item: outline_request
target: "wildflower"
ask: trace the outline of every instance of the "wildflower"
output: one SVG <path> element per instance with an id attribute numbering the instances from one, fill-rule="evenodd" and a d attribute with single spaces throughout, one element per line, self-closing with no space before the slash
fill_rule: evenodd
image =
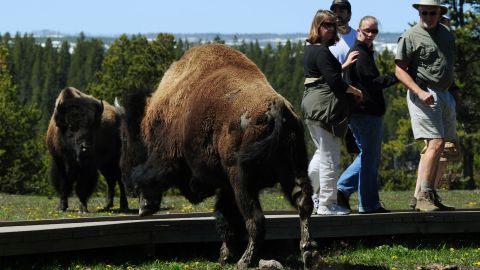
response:
<path id="1" fill-rule="evenodd" d="M 395 267 L 393 267 L 389 270 L 397 270 L 397 268 Z"/>
<path id="2" fill-rule="evenodd" d="M 474 206 L 472 205 L 477 205 L 477 202 L 473 201 L 469 201 L 471 202 L 468 202 L 468 205 Z"/>
<path id="3" fill-rule="evenodd" d="M 396 255 L 392 255 L 394 256 L 391 256 L 392 261 L 393 260 L 397 260 L 398 257 Z"/>
<path id="4" fill-rule="evenodd" d="M 476 262 L 473 264 L 476 266 L 480 266 L 480 261 Z"/>
<path id="5" fill-rule="evenodd" d="M 455 249 L 453 248 L 448 249 L 451 251 L 449 252 L 455 252 Z"/>

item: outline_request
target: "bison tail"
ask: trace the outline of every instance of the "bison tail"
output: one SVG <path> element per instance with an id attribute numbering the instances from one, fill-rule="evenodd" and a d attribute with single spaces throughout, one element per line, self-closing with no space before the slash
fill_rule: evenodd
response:
<path id="1" fill-rule="evenodd" d="M 269 109 L 266 113 L 267 117 L 267 122 L 270 132 L 267 136 L 260 140 L 241 148 L 239 155 L 239 161 L 243 166 L 254 165 L 252 166 L 266 165 L 278 154 L 278 150 L 280 145 L 284 119 L 283 116 L 283 112 L 286 108 L 283 100 L 276 100 L 269 105 Z"/>
<path id="2" fill-rule="evenodd" d="M 281 171 L 289 171 L 296 176 L 302 176 L 306 173 L 308 166 L 308 158 L 304 135 L 304 128 L 301 119 L 294 113 L 293 109 L 282 100 L 277 100 L 271 104 L 267 113 L 268 117 L 268 125 L 271 125 L 271 133 L 263 139 L 243 148 L 240 152 L 239 157 L 239 161 L 242 166 L 266 166 L 277 170 L 279 166 L 282 167 Z"/>

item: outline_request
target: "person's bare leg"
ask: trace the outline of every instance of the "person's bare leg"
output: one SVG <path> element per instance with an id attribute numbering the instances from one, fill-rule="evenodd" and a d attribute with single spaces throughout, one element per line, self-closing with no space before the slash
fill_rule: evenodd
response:
<path id="1" fill-rule="evenodd" d="M 436 211 L 440 210 L 435 204 L 435 186 L 440 157 L 443 151 L 444 144 L 444 140 L 440 138 L 441 139 L 431 139 L 428 141 L 427 148 L 425 152 L 421 158 L 421 162 L 419 162 L 418 177 L 420 181 L 420 192 L 417 198 L 417 201 L 415 209 L 421 211 Z"/>
<path id="2" fill-rule="evenodd" d="M 421 191 L 424 191 L 425 187 L 428 187 L 434 189 L 439 161 L 441 154 L 443 151 L 444 143 L 444 139 L 438 138 L 440 139 L 431 139 L 428 141 L 427 148 L 419 163 L 419 169 L 418 176 L 421 182 Z"/>

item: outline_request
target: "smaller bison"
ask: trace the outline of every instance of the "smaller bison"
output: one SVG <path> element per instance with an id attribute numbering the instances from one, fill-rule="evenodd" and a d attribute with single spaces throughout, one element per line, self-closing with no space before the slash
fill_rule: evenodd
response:
<path id="1" fill-rule="evenodd" d="M 113 200 L 116 182 L 120 185 L 120 208 L 123 212 L 129 208 L 124 186 L 121 180 L 121 174 L 119 163 L 121 143 L 119 132 L 120 119 L 114 107 L 103 101 L 98 100 L 72 87 L 68 87 L 62 90 L 57 99 L 54 111 L 50 121 L 46 137 L 46 143 L 52 159 L 50 171 L 52 183 L 60 198 L 58 210 L 65 211 L 68 207 L 68 198 L 75 184 L 75 191 L 81 203 L 80 212 L 88 212 L 87 203 L 96 186 L 98 179 L 98 169 L 102 174 L 108 183 L 108 192 L 105 207 L 105 211 L 113 207 Z"/>

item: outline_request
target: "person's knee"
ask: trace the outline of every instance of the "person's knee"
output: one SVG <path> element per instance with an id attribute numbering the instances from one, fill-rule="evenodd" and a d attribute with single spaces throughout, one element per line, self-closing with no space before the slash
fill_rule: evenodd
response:
<path id="1" fill-rule="evenodd" d="M 432 151 L 436 154 L 440 155 L 443 152 L 445 141 L 443 138 L 438 138 L 440 139 L 432 139 L 428 141 L 427 151 Z"/>

